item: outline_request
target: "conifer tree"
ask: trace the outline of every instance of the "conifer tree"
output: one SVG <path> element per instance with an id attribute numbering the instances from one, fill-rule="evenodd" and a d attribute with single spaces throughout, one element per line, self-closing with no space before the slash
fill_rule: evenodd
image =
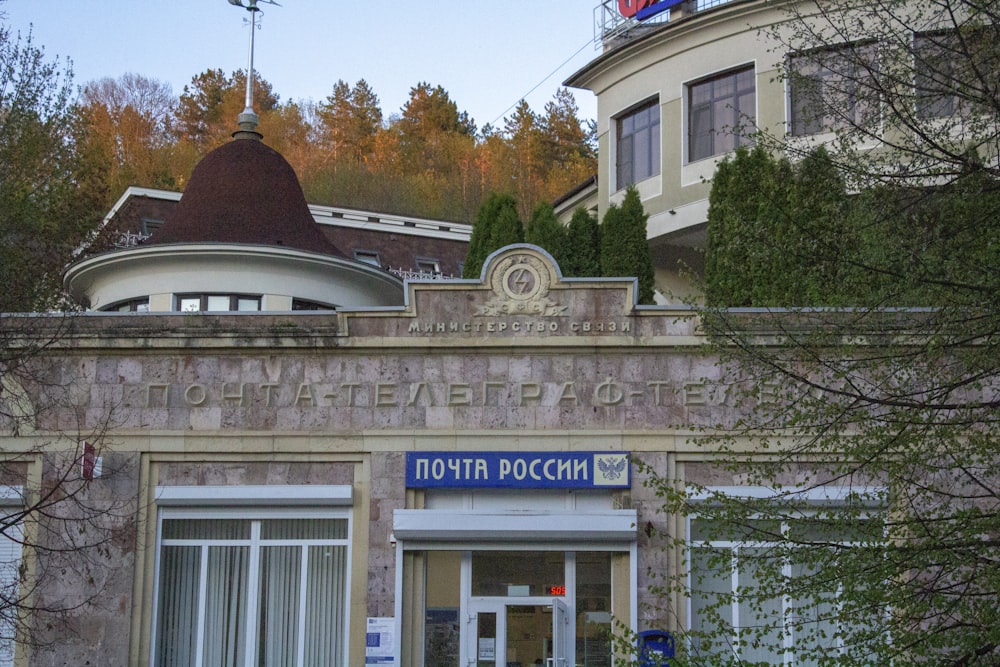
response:
<path id="1" fill-rule="evenodd" d="M 473 230 L 463 269 L 463 278 L 479 278 L 485 260 L 494 251 L 507 245 L 524 242 L 523 225 L 518 216 L 516 202 L 513 196 L 506 194 L 492 193 L 480 208 L 473 224 Z"/>
<path id="2" fill-rule="evenodd" d="M 602 275 L 606 277 L 636 277 L 638 281 L 638 302 L 642 304 L 650 304 L 654 302 L 654 272 L 648 245 L 646 223 L 649 216 L 644 212 L 637 189 L 629 187 L 621 206 L 612 204 L 605 213 L 600 232 L 600 262 Z"/>
<path id="3" fill-rule="evenodd" d="M 600 257 L 600 228 L 596 218 L 581 207 L 575 210 L 567 229 L 565 265 L 561 265 L 564 276 L 581 277 L 596 277 L 601 274 Z"/>
<path id="4" fill-rule="evenodd" d="M 566 259 L 567 230 L 558 222 L 552 205 L 544 201 L 536 206 L 528 223 L 525 232 L 525 241 L 541 247 L 551 254 L 561 268 Z"/>
<path id="5" fill-rule="evenodd" d="M 764 147 L 758 146 L 751 150 L 741 146 L 732 157 L 721 162 L 714 177 L 709 202 L 706 260 L 706 301 L 711 304 L 723 303 L 730 306 L 764 305 L 761 301 L 769 302 L 778 259 L 771 249 L 787 243 L 783 230 L 790 192 L 791 170 L 787 161 L 774 159 Z"/>

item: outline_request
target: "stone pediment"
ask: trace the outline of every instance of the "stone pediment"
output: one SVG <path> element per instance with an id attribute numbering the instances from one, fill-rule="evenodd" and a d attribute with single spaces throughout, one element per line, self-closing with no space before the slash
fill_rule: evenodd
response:
<path id="1" fill-rule="evenodd" d="M 635 335 L 638 330 L 635 278 L 565 278 L 551 255 L 535 245 L 518 244 L 500 249 L 487 258 L 480 279 L 409 281 L 406 286 L 406 303 L 402 309 L 389 309 L 377 313 L 357 311 L 341 313 L 344 331 L 351 337 L 379 336 L 398 337 L 510 337 L 576 335 Z"/>

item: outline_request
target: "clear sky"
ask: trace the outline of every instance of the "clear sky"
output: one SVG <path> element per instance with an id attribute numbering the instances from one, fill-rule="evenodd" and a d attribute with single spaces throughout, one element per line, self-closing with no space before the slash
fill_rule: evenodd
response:
<path id="1" fill-rule="evenodd" d="M 386 116 L 399 112 L 413 86 L 422 81 L 445 87 L 460 109 L 468 112 L 479 127 L 507 114 L 522 97 L 539 113 L 564 79 L 598 55 L 593 43 L 593 14 L 600 0 L 435 0 L 427 3 L 410 0 L 279 0 L 281 7 L 261 3 L 261 28 L 256 34 L 255 69 L 270 82 L 282 101 L 324 100 L 339 78 L 352 84 L 362 77 L 374 88 Z M 14 31 L 32 29 L 36 45 L 44 47 L 47 57 L 68 57 L 73 61 L 74 84 L 133 72 L 169 83 L 177 96 L 195 74 L 218 67 L 229 73 L 247 66 L 249 13 L 225 0 L 0 0 L 3 22 Z M 590 91 L 573 90 L 583 118 L 595 118 L 597 105 Z"/>

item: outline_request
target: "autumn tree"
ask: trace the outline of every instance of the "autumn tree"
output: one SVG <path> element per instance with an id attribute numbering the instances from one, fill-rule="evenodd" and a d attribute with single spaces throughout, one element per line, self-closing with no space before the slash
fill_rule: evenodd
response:
<path id="1" fill-rule="evenodd" d="M 553 197 L 569 190 L 576 184 L 584 181 L 596 172 L 596 128 L 592 122 L 586 123 L 579 118 L 579 108 L 573 95 L 567 88 L 558 88 L 551 101 L 546 103 L 541 120 L 543 131 L 544 152 L 547 169 L 547 196 Z"/>
<path id="2" fill-rule="evenodd" d="M 331 151 L 334 162 L 350 162 L 358 166 L 368 161 L 375 148 L 375 137 L 382 126 L 383 118 L 379 103 L 378 97 L 365 80 L 361 78 L 353 88 L 341 79 L 334 85 L 332 93 L 318 106 L 317 113 L 321 126 L 321 135 L 324 145 Z"/>
<path id="3" fill-rule="evenodd" d="M 510 185 L 514 190 L 521 213 L 525 216 L 529 215 L 537 202 L 544 199 L 544 183 L 547 170 L 545 133 L 540 117 L 532 110 L 525 100 L 520 100 L 511 115 L 505 119 L 504 132 L 505 140 L 509 147 L 508 156 L 510 168 Z"/>
<path id="4" fill-rule="evenodd" d="M 220 69 L 209 69 L 193 77 L 190 83 L 185 86 L 179 98 L 176 114 L 176 130 L 180 139 L 193 145 L 205 152 L 226 142 L 236 127 L 236 118 L 245 106 L 246 72 L 241 70 L 229 76 Z M 254 108 L 262 120 L 270 113 L 279 107 L 279 97 L 273 92 L 271 84 L 255 72 L 253 86 L 253 98 Z"/>
<path id="5" fill-rule="evenodd" d="M 441 86 L 421 83 L 411 89 L 409 97 L 398 117 L 393 118 L 380 134 L 379 145 L 384 147 L 395 146 L 396 154 L 390 161 L 402 178 L 398 179 L 400 189 L 407 192 L 411 201 L 423 208 L 422 214 L 434 217 L 469 219 L 476 208 L 469 207 L 469 191 L 477 182 L 471 167 L 475 148 L 475 125 L 465 111 L 459 111 L 458 106 Z M 480 191 L 476 188 L 471 201 L 480 202 Z"/>
<path id="6" fill-rule="evenodd" d="M 592 176 L 596 171 L 596 155 L 593 129 L 579 120 L 576 101 L 567 89 L 559 89 L 540 115 L 532 110 L 525 100 L 521 100 L 505 120 L 502 129 L 484 128 L 480 146 L 486 156 L 483 172 L 487 187 L 496 190 L 509 190 L 515 194 L 522 216 L 528 217 L 538 201 L 552 201 L 577 184 Z"/>
<path id="7" fill-rule="evenodd" d="M 400 149 L 405 169 L 414 172 L 444 173 L 452 169 L 455 146 L 471 146 L 475 133 L 475 125 L 466 112 L 461 111 L 444 88 L 422 82 L 411 89 L 409 98 L 402 109 L 399 119 L 395 124 L 400 136 Z"/>
<path id="8" fill-rule="evenodd" d="M 176 187 L 171 170 L 170 156 L 174 141 L 171 124 L 176 100 L 168 84 L 128 72 L 117 79 L 105 78 L 87 83 L 82 89 L 77 112 L 81 121 L 82 133 L 78 150 L 87 152 L 106 169 L 106 185 L 108 196 L 113 200 L 131 185 L 166 188 Z"/>

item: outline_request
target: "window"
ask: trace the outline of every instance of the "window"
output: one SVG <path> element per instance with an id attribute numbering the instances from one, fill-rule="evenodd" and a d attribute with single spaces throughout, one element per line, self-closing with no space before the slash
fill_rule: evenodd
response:
<path id="1" fill-rule="evenodd" d="M 434 259 L 417 257 L 416 261 L 418 272 L 424 274 L 438 275 L 441 273 L 439 260 Z"/>
<path id="2" fill-rule="evenodd" d="M 260 311 L 260 296 L 252 295 L 204 294 L 188 294 L 176 296 L 177 310 L 181 312 L 199 312 L 204 311 L 211 312 Z"/>
<path id="3" fill-rule="evenodd" d="M 333 305 L 303 299 L 293 298 L 292 303 L 292 311 L 332 311 L 336 309 Z"/>
<path id="4" fill-rule="evenodd" d="M 149 300 L 147 296 L 142 298 L 134 299 L 115 303 L 105 308 L 101 309 L 106 312 L 149 312 Z"/>
<path id="5" fill-rule="evenodd" d="M 792 135 L 801 136 L 869 125 L 877 119 L 876 87 L 873 78 L 876 50 L 875 43 L 859 43 L 815 50 L 792 55 L 788 61 L 791 129 Z"/>
<path id="6" fill-rule="evenodd" d="M 621 189 L 660 173 L 660 113 L 658 100 L 653 100 L 619 117 L 617 124 L 616 187 Z"/>
<path id="7" fill-rule="evenodd" d="M 0 667 L 10 667 L 14 664 L 17 603 L 19 592 L 22 530 L 21 523 L 13 523 L 5 526 L 0 536 L 0 600 L 11 603 L 0 606 Z M 10 512 L 20 508 L 22 490 L 19 487 L 0 487 L 0 516 L 8 516 Z"/>
<path id="8" fill-rule="evenodd" d="M 755 74 L 752 66 L 728 72 L 688 85 L 688 161 L 695 161 L 731 151 L 740 146 L 749 143 L 748 134 L 754 131 L 756 119 Z"/>
<path id="9" fill-rule="evenodd" d="M 840 591 L 834 582 L 826 595 L 810 584 L 807 592 L 797 595 L 795 583 L 818 575 L 816 554 L 820 544 L 830 545 L 829 555 L 851 557 L 842 547 L 872 540 L 872 531 L 881 531 L 881 523 L 873 518 L 851 523 L 816 517 L 805 511 L 778 519 L 741 520 L 739 525 L 697 516 L 688 519 L 691 651 L 702 655 L 726 653 L 736 662 L 775 664 L 812 664 L 806 654 L 835 655 L 845 650 L 844 637 L 853 631 L 839 622 Z M 771 596 L 749 593 L 763 586 L 765 591 L 774 592 L 779 585 L 786 594 Z M 797 559 L 796 554 L 808 554 L 813 557 Z"/>
<path id="10" fill-rule="evenodd" d="M 380 255 L 377 251 L 363 250 L 356 249 L 353 251 L 355 260 L 378 267 L 381 267 Z"/>
<path id="11" fill-rule="evenodd" d="M 155 633 L 153 643 L 155 667 L 178 667 L 276 665 L 291 666 L 347 664 L 346 632 L 349 522 L 346 513 L 314 513 L 306 516 L 276 515 L 248 518 L 249 512 L 236 510 L 209 512 L 163 509 L 160 516 Z"/>
<path id="12" fill-rule="evenodd" d="M 928 33 L 919 33 L 914 36 L 915 92 L 917 116 L 921 118 L 941 118 L 955 115 L 970 116 L 978 108 L 986 108 L 991 104 L 990 91 L 1000 58 L 997 52 L 995 31 L 979 28 L 960 32 L 956 30 Z"/>
<path id="13" fill-rule="evenodd" d="M 0 598 L 6 602 L 18 600 L 19 572 L 21 553 L 21 528 L 18 523 L 7 528 L 4 533 L 0 535 Z M 3 609 L 0 613 L 0 667 L 9 667 L 13 665 L 15 649 L 15 641 L 17 604 L 5 604 Z"/>
<path id="14" fill-rule="evenodd" d="M 140 222 L 140 233 L 146 237 L 150 237 L 163 226 L 164 222 L 162 219 L 142 218 Z"/>

